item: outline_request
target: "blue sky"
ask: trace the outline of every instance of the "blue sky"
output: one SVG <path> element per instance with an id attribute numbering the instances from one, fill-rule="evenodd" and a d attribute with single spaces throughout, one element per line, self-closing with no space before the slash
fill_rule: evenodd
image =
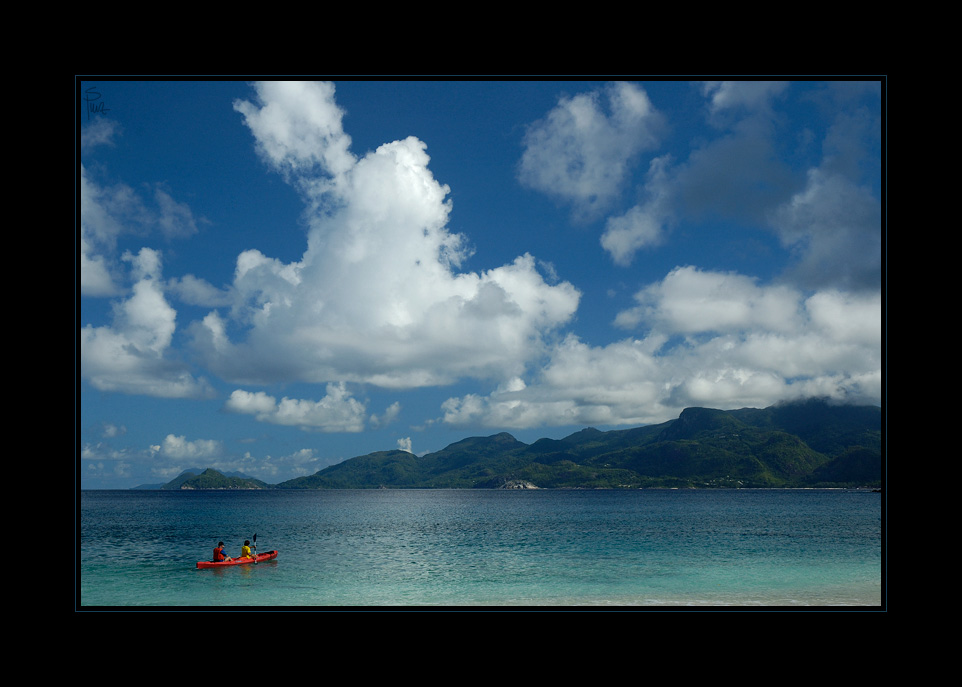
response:
<path id="1" fill-rule="evenodd" d="M 780 401 L 815 396 L 860 403 L 882 403 L 883 90 L 881 81 L 336 81 L 332 82 L 136 81 L 78 79 L 77 256 L 79 432 L 77 470 L 81 488 L 124 488 L 168 481 L 187 468 L 214 467 L 277 483 L 371 451 L 401 448 L 420 455 L 466 437 L 508 431 L 522 441 L 564 436 L 589 425 L 603 429 L 664 422 L 686 407 L 766 407 Z"/>

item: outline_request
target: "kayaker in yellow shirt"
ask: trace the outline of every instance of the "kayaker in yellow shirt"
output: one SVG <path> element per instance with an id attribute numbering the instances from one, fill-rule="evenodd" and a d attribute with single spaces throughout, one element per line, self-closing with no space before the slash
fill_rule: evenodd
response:
<path id="1" fill-rule="evenodd" d="M 250 540 L 245 540 L 244 544 L 241 550 L 240 558 L 252 558 L 254 557 L 251 551 L 250 544 Z"/>

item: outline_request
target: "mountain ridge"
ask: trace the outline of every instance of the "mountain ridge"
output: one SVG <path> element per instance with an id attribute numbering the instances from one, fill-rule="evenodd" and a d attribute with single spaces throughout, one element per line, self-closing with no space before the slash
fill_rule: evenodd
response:
<path id="1" fill-rule="evenodd" d="M 370 489 L 375 488 L 755 488 L 881 487 L 883 462 L 882 409 L 877 406 L 840 406 L 817 398 L 758 409 L 721 410 L 697 407 L 685 408 L 676 419 L 654 425 L 606 431 L 588 427 L 561 439 L 543 438 L 526 445 L 507 432 L 465 438 L 437 451 L 420 456 L 401 450 L 380 451 L 355 457 L 309 475 L 270 485 L 252 479 L 244 486 L 229 486 L 226 481 L 217 486 L 198 486 L 197 478 L 174 485 L 175 480 L 161 488 Z"/>

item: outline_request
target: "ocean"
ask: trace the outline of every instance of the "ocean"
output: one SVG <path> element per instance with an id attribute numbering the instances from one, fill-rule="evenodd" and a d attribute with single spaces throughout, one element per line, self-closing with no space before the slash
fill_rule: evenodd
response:
<path id="1" fill-rule="evenodd" d="M 490 490 L 146 491 L 79 491 L 77 610 L 148 609 L 462 609 L 721 609 L 766 608 L 879 610 L 884 608 L 884 542 L 882 494 L 865 490 Z M 209 560 L 217 541 L 224 541 L 229 555 L 238 556 L 243 541 L 256 535 L 257 551 L 279 550 L 274 562 L 214 569 L 196 569 L 196 561 Z"/>

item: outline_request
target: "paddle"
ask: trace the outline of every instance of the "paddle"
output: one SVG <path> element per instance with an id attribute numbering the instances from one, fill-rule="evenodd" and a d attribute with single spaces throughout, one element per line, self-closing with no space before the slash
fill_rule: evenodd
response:
<path id="1" fill-rule="evenodd" d="M 257 564 L 256 542 L 257 536 L 255 532 L 252 539 L 253 543 L 253 553 L 255 565 Z"/>

